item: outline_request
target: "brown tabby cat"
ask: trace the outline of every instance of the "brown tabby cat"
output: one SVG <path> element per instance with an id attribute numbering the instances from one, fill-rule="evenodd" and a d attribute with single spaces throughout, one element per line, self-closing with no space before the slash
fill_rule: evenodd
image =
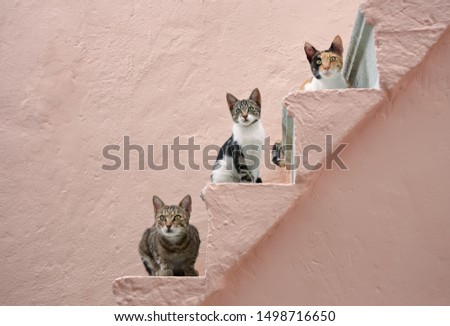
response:
<path id="1" fill-rule="evenodd" d="M 199 276 L 198 272 L 194 267 L 195 262 L 198 255 L 200 243 L 199 233 L 195 226 L 189 224 L 192 205 L 191 197 L 188 195 L 177 205 L 166 206 L 161 199 L 156 196 L 153 197 L 153 201 L 155 216 L 155 221 L 152 227 L 145 231 L 139 245 L 139 251 L 143 263 L 150 276 Z"/>

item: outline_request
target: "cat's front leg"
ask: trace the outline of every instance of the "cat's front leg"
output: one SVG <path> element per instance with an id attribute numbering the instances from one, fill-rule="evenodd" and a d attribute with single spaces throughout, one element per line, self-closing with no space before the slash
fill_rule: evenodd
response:
<path id="1" fill-rule="evenodd" d="M 239 174 L 241 183 L 252 183 L 253 181 L 253 177 L 251 173 L 247 170 L 243 169 L 242 168 Z"/>
<path id="2" fill-rule="evenodd" d="M 160 260 L 158 262 L 159 266 L 159 270 L 155 272 L 156 276 L 173 276 L 174 274 L 172 266 L 169 265 L 172 265 L 164 261 L 161 261 L 161 257 Z"/>
<path id="3" fill-rule="evenodd" d="M 239 175 L 240 182 L 245 183 L 252 183 L 253 181 L 253 177 L 246 164 L 246 161 L 244 156 L 241 151 L 239 146 L 237 145 L 236 145 L 233 151 L 233 163 L 237 172 Z"/>
<path id="4" fill-rule="evenodd" d="M 144 256 L 141 256 L 141 259 L 143 263 L 146 270 L 150 276 L 154 275 L 155 272 L 156 271 L 152 270 L 150 261 L 149 261 L 148 257 Z"/>

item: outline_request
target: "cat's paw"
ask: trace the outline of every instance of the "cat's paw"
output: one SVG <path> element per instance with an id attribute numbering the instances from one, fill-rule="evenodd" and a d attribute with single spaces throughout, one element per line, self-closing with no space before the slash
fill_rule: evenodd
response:
<path id="1" fill-rule="evenodd" d="M 190 269 L 186 269 L 185 272 L 185 276 L 197 276 L 199 275 L 198 271 L 193 268 L 188 268 Z"/>
<path id="2" fill-rule="evenodd" d="M 280 167 L 285 167 L 285 151 L 284 147 L 281 142 L 280 140 L 273 145 L 272 152 L 272 162 Z"/>
<path id="3" fill-rule="evenodd" d="M 174 275 L 172 270 L 168 269 L 165 269 L 161 270 L 157 272 L 157 276 L 172 276 Z"/>

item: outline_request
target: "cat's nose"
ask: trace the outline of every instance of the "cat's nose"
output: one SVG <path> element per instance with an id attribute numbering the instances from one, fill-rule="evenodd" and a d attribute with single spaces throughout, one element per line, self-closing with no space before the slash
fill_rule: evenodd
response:
<path id="1" fill-rule="evenodd" d="M 172 225 L 166 225 L 167 229 L 170 230 Z"/>

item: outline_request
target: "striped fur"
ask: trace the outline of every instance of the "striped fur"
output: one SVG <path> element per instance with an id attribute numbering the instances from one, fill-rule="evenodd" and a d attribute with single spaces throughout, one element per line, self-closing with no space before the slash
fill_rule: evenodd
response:
<path id="1" fill-rule="evenodd" d="M 188 194 L 178 205 L 173 205 L 167 206 L 156 196 L 153 197 L 153 202 L 155 214 L 155 221 L 152 227 L 146 230 L 143 235 L 139 245 L 139 251 L 143 264 L 149 275 L 154 276 L 198 276 L 198 272 L 194 267 L 198 254 L 200 243 L 200 239 L 198 231 L 195 227 L 189 223 L 192 204 L 191 198 Z"/>

